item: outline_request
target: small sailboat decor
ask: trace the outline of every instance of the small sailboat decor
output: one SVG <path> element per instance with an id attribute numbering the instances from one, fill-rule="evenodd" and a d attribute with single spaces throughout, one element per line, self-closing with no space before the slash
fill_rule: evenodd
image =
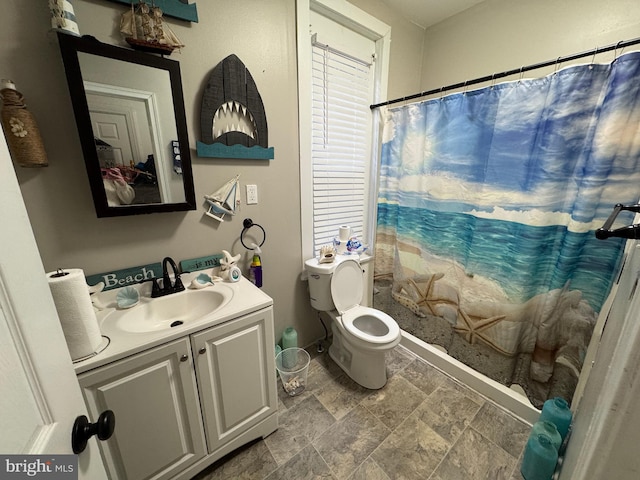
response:
<path id="1" fill-rule="evenodd" d="M 166 55 L 170 55 L 175 50 L 184 46 L 175 34 L 163 20 L 163 13 L 161 9 L 153 4 L 149 5 L 143 0 L 139 0 L 136 7 L 132 1 L 130 10 L 122 14 L 121 18 L 120 31 L 124 36 L 127 43 L 133 48 L 138 50 Z"/>
<path id="2" fill-rule="evenodd" d="M 225 215 L 235 215 L 235 213 L 237 202 L 237 195 L 239 180 L 239 175 L 237 175 L 212 194 L 204 196 L 209 205 L 208 211 L 204 213 L 209 216 L 223 223 Z"/>

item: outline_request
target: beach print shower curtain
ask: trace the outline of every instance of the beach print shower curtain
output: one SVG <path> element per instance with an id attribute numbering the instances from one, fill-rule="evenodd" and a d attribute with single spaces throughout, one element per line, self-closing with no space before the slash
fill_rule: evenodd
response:
<path id="1" fill-rule="evenodd" d="M 375 278 L 393 277 L 392 298 L 428 323 L 435 317 L 445 318 L 455 333 L 471 345 L 481 343 L 503 357 L 531 353 L 530 374 L 534 382 L 551 383 L 557 363 L 563 363 L 578 377 L 596 319 L 615 279 L 626 240 L 618 239 L 597 240 L 593 232 L 602 225 L 616 204 L 637 204 L 640 192 L 640 52 L 619 56 L 612 64 L 572 66 L 542 78 L 509 82 L 384 111 L 384 122 L 375 258 Z M 613 227 L 632 223 L 633 217 L 628 211 Z"/>

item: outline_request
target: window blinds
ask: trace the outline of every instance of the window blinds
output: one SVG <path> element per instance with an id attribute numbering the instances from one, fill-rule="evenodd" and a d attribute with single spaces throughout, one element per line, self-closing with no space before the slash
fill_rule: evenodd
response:
<path id="1" fill-rule="evenodd" d="M 367 216 L 370 162 L 371 114 L 369 107 L 373 80 L 370 64 L 321 44 L 314 43 L 312 49 L 312 152 L 313 196 L 313 232 L 314 254 L 318 254 L 320 247 L 332 242 L 342 224 L 352 226 L 352 234 L 362 239 Z"/>

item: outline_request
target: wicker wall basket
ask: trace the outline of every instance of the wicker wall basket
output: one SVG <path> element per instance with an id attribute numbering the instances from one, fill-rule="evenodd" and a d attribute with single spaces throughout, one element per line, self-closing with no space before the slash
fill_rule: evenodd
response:
<path id="1" fill-rule="evenodd" d="M 23 96 L 20 92 L 10 88 L 5 88 L 0 91 L 0 97 L 3 102 L 1 116 L 2 124 L 10 153 L 15 163 L 23 167 L 42 167 L 48 165 L 48 160 L 36 121 L 32 114 L 26 109 Z"/>

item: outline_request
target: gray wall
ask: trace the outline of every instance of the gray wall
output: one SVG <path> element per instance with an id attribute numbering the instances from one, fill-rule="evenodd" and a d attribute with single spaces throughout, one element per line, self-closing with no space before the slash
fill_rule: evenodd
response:
<path id="1" fill-rule="evenodd" d="M 243 206 L 233 220 L 220 224 L 203 215 L 204 203 L 197 211 L 98 219 L 94 211 L 58 47 L 50 30 L 47 2 L 4 0 L 0 24 L 0 77 L 14 80 L 39 124 L 51 166 L 38 170 L 17 168 L 18 178 L 46 271 L 60 267 L 81 268 L 91 274 L 155 262 L 168 255 L 178 260 L 219 253 L 223 248 L 237 254 L 246 252 L 239 241 L 243 218 L 250 217 L 267 230 L 267 241 L 263 247 L 264 291 L 275 299 L 276 338 L 290 324 L 298 330 L 303 345 L 324 334 L 308 302 L 305 283 L 299 280 L 303 259 L 301 255 L 297 96 L 295 0 L 196 0 L 200 23 L 167 20 L 187 47 L 170 57 L 181 64 L 187 120 L 198 202 L 235 174 L 241 174 Z M 637 36 L 640 31 L 640 4 L 635 0 L 569 0 L 557 1 L 489 0 L 425 31 L 404 19 L 381 0 L 351 0 L 353 4 L 392 26 L 389 98 L 555 57 Z M 197 158 L 194 144 L 199 138 L 199 116 L 201 96 L 209 71 L 231 52 L 239 56 L 252 73 L 265 105 L 269 129 L 269 145 L 275 147 L 275 160 L 264 161 Z M 80 31 L 107 43 L 122 44 L 118 30 L 119 16 L 126 6 L 106 0 L 73 0 Z M 260 204 L 245 205 L 244 184 L 258 184 Z"/>
<path id="2" fill-rule="evenodd" d="M 424 41 L 424 56 L 422 64 L 421 89 L 428 90 L 541 62 L 638 37 L 640 33 L 640 3 L 636 0 L 612 0 L 604 2 L 600 0 L 487 0 L 426 30 Z M 543 70 L 537 70 L 524 74 L 535 78 L 553 72 L 554 66 Z M 608 62 L 614 58 L 612 52 L 597 56 L 596 61 Z M 517 75 L 499 81 L 518 80 Z M 592 58 L 586 58 L 578 62 L 587 64 Z"/>
<path id="3" fill-rule="evenodd" d="M 264 291 L 275 299 L 276 339 L 285 327 L 292 325 L 299 331 L 300 344 L 308 344 L 325 334 L 309 304 L 305 283 L 299 279 L 303 263 L 301 252 L 295 0 L 196 0 L 200 22 L 193 24 L 172 19 L 167 21 L 186 46 L 181 53 L 173 53 L 170 58 L 180 61 L 198 207 L 197 211 L 98 219 L 95 214 L 58 47 L 51 32 L 48 5 L 43 1 L 4 0 L 0 24 L 0 77 L 12 79 L 26 98 L 29 109 L 36 116 L 49 158 L 50 167 L 34 170 L 17 167 L 16 171 L 46 271 L 60 267 L 84 269 L 87 275 L 160 261 L 167 254 L 177 260 L 219 253 L 223 248 L 234 253 L 246 253 L 239 241 L 243 219 L 248 217 L 265 228 L 268 239 L 263 247 Z M 199 118 L 201 97 L 209 72 L 230 53 L 236 54 L 250 70 L 264 102 L 269 130 L 269 145 L 275 148 L 275 158 L 269 161 L 198 158 L 194 148 L 199 137 Z M 127 6 L 105 0 L 72 0 L 81 34 L 89 34 L 106 43 L 123 44 L 117 31 L 120 14 Z M 204 215 L 203 195 L 214 191 L 235 174 L 241 174 L 242 204 L 236 218 L 221 224 Z M 419 84 L 414 62 L 403 67 L 396 62 L 393 78 L 407 78 L 409 72 L 415 72 L 411 90 Z M 245 205 L 244 184 L 257 184 L 259 196 L 259 205 Z M 407 52 L 420 47 L 397 40 L 393 47 Z M 396 19 L 394 25 L 415 28 L 403 19 Z"/>

